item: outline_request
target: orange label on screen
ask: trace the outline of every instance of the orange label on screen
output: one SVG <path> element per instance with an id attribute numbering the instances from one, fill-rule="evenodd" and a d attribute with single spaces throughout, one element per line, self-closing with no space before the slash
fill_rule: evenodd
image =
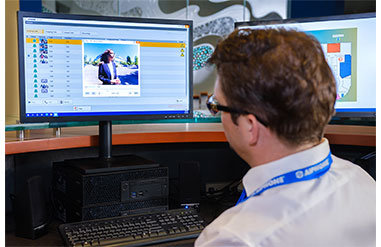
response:
<path id="1" fill-rule="evenodd" d="M 340 52 L 340 43 L 329 43 L 331 44 L 327 44 L 327 52 L 330 53 L 336 53 Z"/>

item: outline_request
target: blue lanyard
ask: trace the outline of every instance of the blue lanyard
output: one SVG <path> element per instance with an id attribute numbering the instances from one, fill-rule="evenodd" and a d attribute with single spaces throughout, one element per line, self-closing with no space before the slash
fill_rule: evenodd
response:
<path id="1" fill-rule="evenodd" d="M 323 175 L 329 170 L 332 163 L 332 159 L 331 152 L 329 152 L 328 156 L 321 161 L 313 165 L 300 169 L 289 172 L 275 177 L 269 180 L 260 187 L 253 192 L 250 196 L 246 196 L 246 191 L 244 189 L 236 205 L 241 203 L 252 197 L 257 196 L 269 189 L 283 185 L 314 179 L 318 178 Z"/>

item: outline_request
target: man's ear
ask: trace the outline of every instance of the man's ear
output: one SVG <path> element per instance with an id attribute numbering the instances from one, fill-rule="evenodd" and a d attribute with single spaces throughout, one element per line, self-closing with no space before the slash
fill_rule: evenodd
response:
<path id="1" fill-rule="evenodd" d="M 259 124 L 255 116 L 251 114 L 250 114 L 246 116 L 247 118 L 247 123 L 249 138 L 249 145 L 252 146 L 257 144 L 259 137 Z"/>

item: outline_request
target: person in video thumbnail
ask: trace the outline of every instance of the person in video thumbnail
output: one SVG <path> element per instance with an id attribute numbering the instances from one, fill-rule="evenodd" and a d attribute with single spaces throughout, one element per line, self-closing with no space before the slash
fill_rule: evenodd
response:
<path id="1" fill-rule="evenodd" d="M 98 77 L 103 83 L 103 85 L 114 85 L 119 84 L 121 83 L 117 76 L 116 65 L 114 61 L 114 53 L 111 49 L 107 49 L 101 56 L 101 62 L 99 65 Z"/>

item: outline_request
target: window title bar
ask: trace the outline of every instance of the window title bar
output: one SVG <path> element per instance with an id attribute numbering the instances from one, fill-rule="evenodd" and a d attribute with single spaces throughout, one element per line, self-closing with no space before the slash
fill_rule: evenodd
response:
<path id="1" fill-rule="evenodd" d="M 47 23 L 54 23 L 61 24 L 59 23 L 70 24 L 74 24 L 95 25 L 108 25 L 117 26 L 128 27 L 132 26 L 137 27 L 152 27 L 173 28 L 189 28 L 189 25 L 168 24 L 154 23 L 144 23 L 130 22 L 108 21 L 83 20 L 73 20 L 61 19 L 39 18 L 35 18 L 27 17 L 23 19 L 28 22 Z"/>

